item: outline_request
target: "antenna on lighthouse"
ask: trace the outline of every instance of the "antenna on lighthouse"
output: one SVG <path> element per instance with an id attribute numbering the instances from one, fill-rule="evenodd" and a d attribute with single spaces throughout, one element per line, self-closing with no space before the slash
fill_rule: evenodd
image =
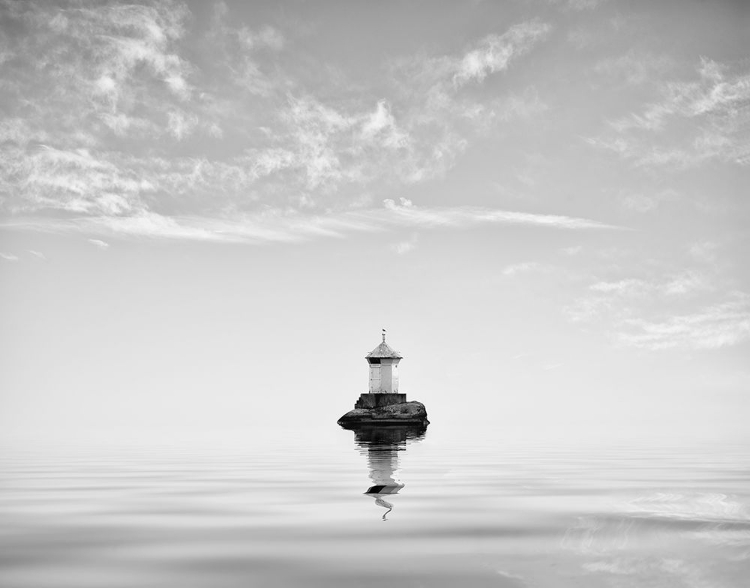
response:
<path id="1" fill-rule="evenodd" d="M 386 330 L 384 327 L 382 330 L 382 337 L 383 343 L 385 343 L 386 335 Z"/>

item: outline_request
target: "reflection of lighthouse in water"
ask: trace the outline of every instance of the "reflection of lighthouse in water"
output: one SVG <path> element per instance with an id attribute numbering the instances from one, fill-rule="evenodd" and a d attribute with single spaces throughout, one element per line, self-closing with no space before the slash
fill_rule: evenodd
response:
<path id="1" fill-rule="evenodd" d="M 387 427 L 363 427 L 355 430 L 355 441 L 359 447 L 361 453 L 366 454 L 372 483 L 371 487 L 366 490 L 365 494 L 374 498 L 377 505 L 387 509 L 382 519 L 386 521 L 386 516 L 393 508 L 393 504 L 384 498 L 399 492 L 405 486 L 397 475 L 398 467 L 398 457 L 399 451 L 406 451 L 407 442 L 417 441 L 424 437 L 425 428 L 421 426 L 391 426 Z"/>

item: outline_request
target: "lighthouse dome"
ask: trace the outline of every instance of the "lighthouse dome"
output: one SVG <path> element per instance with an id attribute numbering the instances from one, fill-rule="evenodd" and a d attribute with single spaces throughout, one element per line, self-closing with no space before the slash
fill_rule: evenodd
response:
<path id="1" fill-rule="evenodd" d="M 382 343 L 377 346 L 374 350 L 367 354 L 366 358 L 380 358 L 403 359 L 399 352 L 391 348 L 384 340 Z"/>

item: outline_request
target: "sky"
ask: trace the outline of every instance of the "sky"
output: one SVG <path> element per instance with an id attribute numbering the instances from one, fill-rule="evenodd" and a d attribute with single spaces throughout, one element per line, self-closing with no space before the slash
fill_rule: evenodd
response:
<path id="1" fill-rule="evenodd" d="M 362 2 L 20 2 L 0 0 L 0 428 L 8 435 L 146 434 L 190 435 L 282 424 L 333 424 L 369 385 L 365 354 L 378 344 L 382 327 L 401 355 L 401 391 L 426 404 L 434 428 L 493 426 L 535 438 L 549 434 L 595 440 L 607 436 L 750 440 L 750 264 L 750 4 L 742 0 L 558 0 Z"/>

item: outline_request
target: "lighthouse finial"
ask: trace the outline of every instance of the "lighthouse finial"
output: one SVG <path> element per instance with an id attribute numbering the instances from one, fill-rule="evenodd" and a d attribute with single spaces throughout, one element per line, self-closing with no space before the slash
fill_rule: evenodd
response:
<path id="1" fill-rule="evenodd" d="M 382 339 L 383 343 L 385 343 L 386 335 L 386 330 L 384 327 L 382 330 Z"/>

